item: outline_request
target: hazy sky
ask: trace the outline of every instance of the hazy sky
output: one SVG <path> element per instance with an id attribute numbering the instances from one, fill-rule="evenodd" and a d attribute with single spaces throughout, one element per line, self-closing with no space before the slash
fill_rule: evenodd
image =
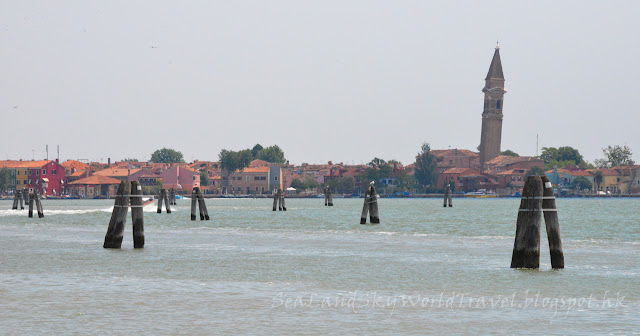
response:
<path id="1" fill-rule="evenodd" d="M 201 1 L 1 1 L 0 6 L 0 109 L 2 113 L 0 159 L 44 157 L 46 143 L 53 159 L 56 145 L 61 145 L 61 159 L 120 160 L 131 156 L 146 161 L 154 150 L 165 146 L 182 151 L 186 159 L 216 160 L 221 148 L 236 150 L 254 146 L 278 144 L 292 163 L 327 162 L 364 163 L 375 157 L 411 163 L 422 142 L 429 142 L 434 149 L 458 148 L 475 149 L 479 145 L 484 81 L 498 38 L 506 82 L 502 146 L 527 156 L 536 154 L 536 133 L 542 146 L 575 146 L 589 161 L 602 156 L 601 147 L 616 144 L 631 146 L 636 161 L 640 161 L 640 37 L 640 1 Z"/>

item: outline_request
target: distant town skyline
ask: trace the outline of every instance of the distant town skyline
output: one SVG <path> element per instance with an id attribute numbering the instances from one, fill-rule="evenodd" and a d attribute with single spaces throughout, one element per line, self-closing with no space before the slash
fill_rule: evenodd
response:
<path id="1" fill-rule="evenodd" d="M 523 3 L 497 1 L 444 3 L 363 1 L 306 3 L 292 1 L 220 3 L 203 2 L 171 3 L 113 1 L 108 3 L 78 2 L 14 2 L 6 3 L 0 13 L 0 109 L 5 119 L 0 128 L 4 139 L 0 159 L 45 159 L 45 146 L 49 144 L 49 159 L 57 158 L 56 146 L 60 144 L 61 160 L 118 161 L 128 157 L 147 161 L 154 150 L 164 147 L 180 150 L 187 160 L 217 160 L 220 150 L 250 148 L 256 144 L 280 146 L 291 163 L 343 162 L 352 164 L 365 163 L 376 157 L 411 163 L 425 141 L 434 149 L 476 149 L 480 142 L 484 81 L 496 44 L 499 39 L 506 89 L 501 151 L 510 149 L 522 155 L 536 155 L 536 135 L 540 147 L 574 146 L 589 162 L 602 157 L 602 147 L 625 144 L 633 149 L 635 162 L 640 162 L 640 136 L 635 130 L 640 118 L 635 111 L 639 105 L 640 43 L 633 33 L 640 28 L 634 15 L 640 11 L 640 2 L 625 1 L 610 3 L 572 1 Z"/>

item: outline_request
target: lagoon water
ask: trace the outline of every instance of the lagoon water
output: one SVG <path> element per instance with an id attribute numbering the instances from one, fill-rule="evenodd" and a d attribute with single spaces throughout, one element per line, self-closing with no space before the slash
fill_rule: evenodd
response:
<path id="1" fill-rule="evenodd" d="M 454 208 L 443 208 L 441 199 L 380 199 L 381 225 L 359 225 L 363 199 L 336 199 L 334 208 L 323 207 L 323 199 L 287 199 L 287 212 L 272 212 L 269 199 L 207 199 L 211 221 L 189 221 L 189 200 L 179 200 L 172 214 L 155 214 L 155 204 L 145 208 L 145 249 L 133 250 L 130 214 L 121 251 L 102 248 L 113 200 L 44 200 L 45 218 L 27 218 L 27 211 L 10 211 L 11 201 L 0 201 L 0 334 L 201 334 L 285 335 L 372 334 L 420 335 L 430 333 L 479 334 L 640 334 L 640 199 L 558 199 L 558 205 L 566 268 L 551 271 L 546 234 L 543 224 L 540 271 L 509 269 L 519 199 L 454 199 Z"/>

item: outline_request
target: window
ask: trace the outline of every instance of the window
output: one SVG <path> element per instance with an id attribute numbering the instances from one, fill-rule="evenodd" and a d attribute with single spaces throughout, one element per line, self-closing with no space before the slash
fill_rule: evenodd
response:
<path id="1" fill-rule="evenodd" d="M 28 184 L 32 184 L 32 180 L 30 178 L 28 182 L 30 183 Z"/>
<path id="2" fill-rule="evenodd" d="M 57 170 L 53 169 L 52 171 L 52 175 L 57 175 Z"/>
<path id="3" fill-rule="evenodd" d="M 242 177 L 240 176 L 238 176 L 237 180 L 240 181 L 242 180 Z"/>
<path id="4" fill-rule="evenodd" d="M 40 184 L 40 180 L 38 179 L 36 179 L 36 183 L 37 185 Z"/>
<path id="5" fill-rule="evenodd" d="M 274 176 L 274 181 L 277 181 L 278 180 L 278 176 Z"/>
<path id="6" fill-rule="evenodd" d="M 250 181 L 250 176 L 246 176 L 246 180 L 247 182 Z"/>
<path id="7" fill-rule="evenodd" d="M 225 181 L 227 180 L 227 177 L 222 177 L 222 180 Z"/>
<path id="8" fill-rule="evenodd" d="M 31 170 L 29 170 L 29 175 L 31 176 L 33 171 Z"/>
<path id="9" fill-rule="evenodd" d="M 36 176 L 39 176 L 40 171 L 38 170 L 34 171 L 36 172 Z"/>
<path id="10" fill-rule="evenodd" d="M 255 188 L 256 193 L 260 190 L 258 189 L 260 188 L 256 187 Z"/>
<path id="11" fill-rule="evenodd" d="M 20 180 L 16 180 L 15 183 L 17 185 L 21 184 L 20 183 Z"/>
<path id="12" fill-rule="evenodd" d="M 264 193 L 265 192 L 265 188 L 263 187 L 261 187 L 261 192 Z"/>
<path id="13" fill-rule="evenodd" d="M 261 180 L 260 179 L 260 177 L 258 176 L 254 176 L 254 180 L 257 181 Z"/>
<path id="14" fill-rule="evenodd" d="M 20 171 L 19 170 L 16 172 L 17 176 L 20 176 Z"/>
<path id="15" fill-rule="evenodd" d="M 25 184 L 27 184 L 27 180 L 23 180 L 23 184 L 27 185 Z"/>
<path id="16" fill-rule="evenodd" d="M 266 176 L 262 176 L 261 175 L 260 180 L 266 180 Z"/>
<path id="17" fill-rule="evenodd" d="M 46 175 L 46 169 L 43 169 L 42 171 L 42 175 Z"/>
<path id="18" fill-rule="evenodd" d="M 192 179 L 193 177 L 193 181 L 196 181 L 196 175 L 193 175 Z"/>
<path id="19" fill-rule="evenodd" d="M 496 109 L 501 109 L 501 100 L 497 100 L 496 103 Z"/>

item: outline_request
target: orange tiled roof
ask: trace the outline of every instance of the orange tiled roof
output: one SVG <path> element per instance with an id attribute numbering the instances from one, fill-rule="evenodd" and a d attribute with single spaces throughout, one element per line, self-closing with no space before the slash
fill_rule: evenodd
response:
<path id="1" fill-rule="evenodd" d="M 108 168 L 94 173 L 95 175 L 108 176 L 117 176 L 122 177 L 130 175 L 128 174 L 133 174 L 141 170 L 138 168 L 131 169 L 129 173 L 129 170 L 125 168 L 115 167 L 111 167 L 113 168 Z"/>
<path id="2" fill-rule="evenodd" d="M 44 166 L 53 161 L 49 160 L 28 161 L 24 161 L 6 160 L 8 161 L 0 161 L 0 168 L 39 168 Z"/>
<path id="3" fill-rule="evenodd" d="M 444 171 L 442 174 L 460 174 L 468 171 L 472 169 L 470 168 L 460 168 L 452 167 L 454 168 L 450 168 Z"/>
<path id="4" fill-rule="evenodd" d="M 90 165 L 74 160 L 68 160 L 60 164 L 66 168 L 73 168 L 76 170 L 86 170 L 89 166 Z"/>
<path id="5" fill-rule="evenodd" d="M 518 157 L 501 155 L 485 163 L 488 165 L 503 166 L 514 163 L 521 162 L 536 160 L 541 160 L 534 157 L 526 156 L 522 156 Z"/>
<path id="6" fill-rule="evenodd" d="M 69 185 L 74 185 L 95 184 L 120 184 L 121 181 L 107 176 L 94 175 L 89 177 L 85 178 L 69 183 Z"/>
<path id="7" fill-rule="evenodd" d="M 80 177 L 86 174 L 86 171 L 84 170 L 79 170 L 67 176 L 70 177 Z"/>
<path id="8" fill-rule="evenodd" d="M 262 173 L 269 172 L 270 168 L 268 167 L 259 167 L 257 168 L 244 168 L 242 171 L 242 172 L 247 173 Z"/>

